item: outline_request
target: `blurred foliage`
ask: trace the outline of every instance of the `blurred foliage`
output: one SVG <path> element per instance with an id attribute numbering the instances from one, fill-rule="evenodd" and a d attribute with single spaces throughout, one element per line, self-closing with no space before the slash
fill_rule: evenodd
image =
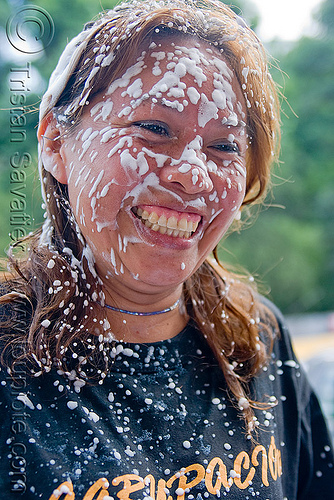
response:
<path id="1" fill-rule="evenodd" d="M 334 32 L 334 0 L 325 0 L 321 5 L 316 16 L 321 26 L 323 31 L 323 35 L 326 35 L 333 38 Z"/>
<path id="2" fill-rule="evenodd" d="M 220 254 L 222 260 L 235 266 L 239 264 L 253 274 L 267 288 L 271 288 L 270 297 L 287 313 L 333 309 L 334 299 L 334 237 L 333 224 L 334 202 L 334 64 L 334 0 L 324 0 L 317 14 L 318 36 L 311 38 L 303 38 L 289 45 L 278 40 L 268 48 L 279 62 L 280 72 L 274 66 L 272 72 L 287 99 L 282 101 L 282 147 L 281 162 L 275 173 L 272 200 L 260 214 L 255 224 L 240 233 L 231 234 L 221 245 Z M 16 160 L 26 153 L 31 154 L 31 162 L 23 169 L 26 173 L 25 188 L 26 213 L 31 214 L 35 221 L 26 227 L 32 229 L 39 226 L 43 219 L 37 174 L 37 151 L 36 128 L 38 103 L 46 87 L 48 79 L 66 43 L 81 30 L 84 24 L 95 17 L 103 9 L 111 8 L 116 2 L 112 0 L 72 0 L 36 0 L 34 4 L 48 10 L 56 26 L 53 42 L 37 57 L 24 57 L 9 46 L 5 32 L 6 19 L 26 2 L 17 0 L 9 0 L 0 2 L 0 115 L 0 228 L 0 258 L 10 241 L 8 234 L 14 228 L 10 226 L 10 204 L 13 198 L 10 174 L 13 169 L 10 164 L 15 154 Z M 25 124 L 26 138 L 22 143 L 13 143 L 10 121 L 14 106 L 10 102 L 10 79 L 15 68 L 24 67 L 27 62 L 31 63 L 30 91 L 26 92 Z M 256 30 L 260 15 L 250 1 L 241 0 L 233 2 L 235 12 L 243 15 L 251 26 Z"/>

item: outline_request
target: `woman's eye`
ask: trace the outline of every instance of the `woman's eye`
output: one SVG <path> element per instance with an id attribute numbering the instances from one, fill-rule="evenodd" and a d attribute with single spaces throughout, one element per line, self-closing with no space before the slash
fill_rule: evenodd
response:
<path id="1" fill-rule="evenodd" d="M 141 122 L 137 122 L 133 123 L 133 125 L 149 131 L 157 135 L 169 137 L 170 135 L 169 131 L 168 126 L 162 123 L 158 122 L 149 122 L 143 121 Z"/>
<path id="2" fill-rule="evenodd" d="M 212 146 L 212 147 L 217 150 L 222 152 L 231 153 L 235 153 L 239 155 L 240 153 L 240 149 L 238 145 L 236 143 L 232 142 L 229 142 L 225 143 L 219 144 Z"/>

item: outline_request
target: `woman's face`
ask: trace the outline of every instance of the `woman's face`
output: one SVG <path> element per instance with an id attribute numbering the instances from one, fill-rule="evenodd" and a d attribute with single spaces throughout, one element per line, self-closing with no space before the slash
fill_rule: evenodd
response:
<path id="1" fill-rule="evenodd" d="M 112 82 L 104 93 L 97 96 L 86 108 L 75 130 L 66 137 L 60 151 L 65 165 L 70 201 L 79 226 L 94 255 L 100 276 L 112 286 L 121 283 L 141 290 L 179 285 L 196 270 L 220 240 L 234 219 L 244 198 L 246 177 L 245 158 L 247 140 L 245 121 L 245 103 L 240 86 L 231 68 L 217 50 L 202 42 L 181 38 L 152 45 L 137 58 L 121 77 Z"/>

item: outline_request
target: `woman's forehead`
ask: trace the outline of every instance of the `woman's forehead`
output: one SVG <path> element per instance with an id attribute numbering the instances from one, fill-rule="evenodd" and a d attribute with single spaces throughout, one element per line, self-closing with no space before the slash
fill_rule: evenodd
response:
<path id="1" fill-rule="evenodd" d="M 131 105 L 128 110 L 130 112 L 144 102 L 162 100 L 165 105 L 175 108 L 182 112 L 185 106 L 200 103 L 206 108 L 210 107 L 215 108 L 214 114 L 220 109 L 230 108 L 231 112 L 235 112 L 234 107 L 239 104 L 240 118 L 244 104 L 244 98 L 240 86 L 232 68 L 218 49 L 212 47 L 206 42 L 200 41 L 192 37 L 173 40 L 165 40 L 157 42 L 152 42 L 146 47 L 142 47 L 140 53 L 124 71 L 122 75 L 113 80 L 103 93 L 104 98 L 123 100 L 131 99 Z"/>
<path id="2" fill-rule="evenodd" d="M 126 86 L 128 81 L 134 76 L 141 74 L 145 69 L 149 68 L 154 76 L 159 76 L 164 71 L 170 72 L 169 76 L 172 80 L 181 79 L 187 75 L 191 75 L 200 88 L 207 79 L 207 75 L 210 71 L 218 80 L 224 79 L 232 82 L 234 73 L 225 58 L 218 49 L 212 47 L 206 42 L 204 42 L 192 37 L 173 40 L 168 39 L 157 42 L 151 42 L 148 47 L 142 48 L 137 57 L 134 58 L 121 77 L 112 82 L 108 89 L 108 93 L 113 93 L 114 89 L 122 85 Z"/>

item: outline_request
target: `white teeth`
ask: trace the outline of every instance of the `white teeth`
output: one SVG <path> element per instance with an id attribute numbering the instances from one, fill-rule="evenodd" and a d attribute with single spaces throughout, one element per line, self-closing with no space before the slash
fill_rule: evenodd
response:
<path id="1" fill-rule="evenodd" d="M 167 220 L 165 216 L 163 215 L 159 218 L 158 222 L 159 226 L 164 227 L 166 228 L 167 226 Z"/>
<path id="2" fill-rule="evenodd" d="M 154 224 L 158 222 L 159 218 L 157 214 L 155 212 L 151 212 L 148 218 L 149 221 Z"/>
<path id="3" fill-rule="evenodd" d="M 178 224 L 178 227 L 180 230 L 187 231 L 187 228 L 188 224 L 186 219 L 181 219 Z"/>
<path id="4" fill-rule="evenodd" d="M 189 221 L 185 218 L 177 219 L 177 217 L 173 216 L 167 219 L 165 215 L 158 216 L 158 214 L 154 211 L 150 213 L 147 211 L 140 208 L 137 208 L 135 212 L 137 216 L 141 219 L 145 226 L 156 232 L 160 232 L 162 234 L 166 234 L 169 236 L 178 237 L 187 239 L 190 238 L 191 234 L 196 231 L 198 226 L 198 222 Z"/>
<path id="5" fill-rule="evenodd" d="M 187 231 L 187 232 L 192 233 L 190 232 L 195 232 L 197 228 L 198 224 L 197 222 L 189 221 L 188 220 Z"/>
<path id="6" fill-rule="evenodd" d="M 170 229 L 177 229 L 178 223 L 177 218 L 173 216 L 171 217 L 167 220 L 167 227 Z"/>

